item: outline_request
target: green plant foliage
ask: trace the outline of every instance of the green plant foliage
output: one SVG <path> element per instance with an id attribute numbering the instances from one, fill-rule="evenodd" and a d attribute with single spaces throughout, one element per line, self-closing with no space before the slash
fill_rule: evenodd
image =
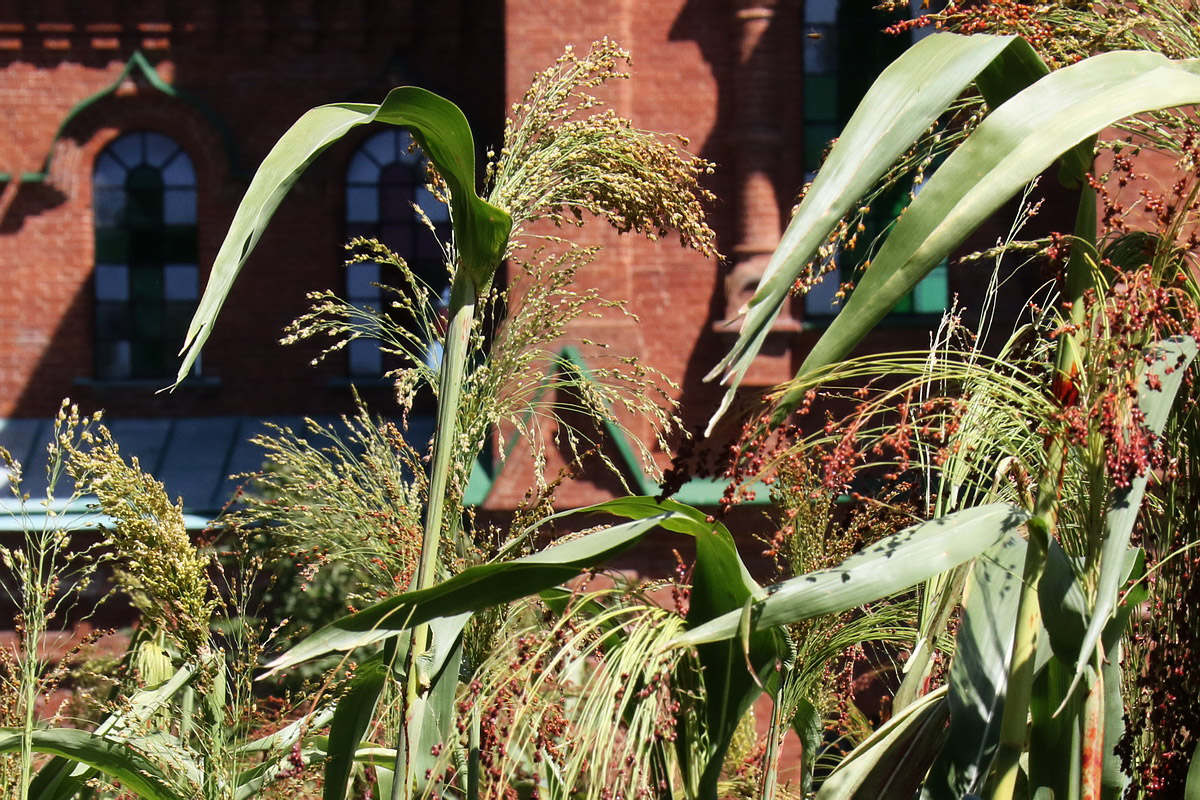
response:
<path id="1" fill-rule="evenodd" d="M 266 665 L 267 675 L 330 652 L 348 650 L 382 641 L 414 626 L 440 618 L 456 617 L 536 594 L 563 582 L 623 551 L 634 544 L 647 532 L 680 516 L 678 512 L 668 511 L 655 516 L 598 531 L 515 560 L 495 562 L 471 567 L 433 587 L 400 594 L 326 626 Z"/>
<path id="2" fill-rule="evenodd" d="M 948 712 L 946 689 L 942 688 L 929 693 L 905 709 L 876 731 L 840 763 L 838 767 L 824 782 L 816 795 L 816 800 L 865 800 L 888 797 L 909 797 L 915 792 L 946 736 L 945 726 Z"/>
<path id="3" fill-rule="evenodd" d="M 182 349 L 183 360 L 175 382 L 183 381 L 191 369 L 236 278 L 282 200 L 307 167 L 323 151 L 355 127 L 375 121 L 402 126 L 409 130 L 450 188 L 453 226 L 463 275 L 471 281 L 473 295 L 487 289 L 506 249 L 511 222 L 507 213 L 481 200 L 475 192 L 476 173 L 474 140 L 465 117 L 455 104 L 419 87 L 401 87 L 391 91 L 382 104 L 333 104 L 310 110 L 276 143 L 256 172 L 219 251 Z"/>
<path id="4" fill-rule="evenodd" d="M 955 656 L 948 676 L 950 721 L 946 745 L 931 768 L 922 788 L 922 800 L 957 800 L 967 793 L 981 794 L 997 744 L 1012 643 L 1011 632 L 1016 624 L 1021 570 L 1026 554 L 1026 545 L 1023 539 L 1010 538 L 980 556 L 975 562 L 965 590 L 965 607 L 955 642 Z"/>
<path id="5" fill-rule="evenodd" d="M 124 738 L 119 740 L 86 731 L 62 728 L 50 730 L 40 730 L 32 733 L 34 751 L 64 757 L 88 765 L 112 779 L 118 780 L 144 800 L 189 800 L 190 796 L 179 791 L 157 761 L 135 745 L 149 746 L 150 742 Z M 21 748 L 22 732 L 14 729 L 0 729 L 0 752 L 16 752 Z"/>
<path id="6" fill-rule="evenodd" d="M 754 630 L 787 624 L 856 607 L 897 593 L 959 565 L 1013 536 L 1030 516 L 1020 508 L 1004 502 L 969 509 L 913 526 L 883 539 L 833 568 L 806 574 L 767 588 L 767 597 L 753 604 L 750 619 Z M 736 611 L 725 614 L 682 635 L 676 642 L 682 647 L 737 637 L 744 625 L 742 612 Z"/>

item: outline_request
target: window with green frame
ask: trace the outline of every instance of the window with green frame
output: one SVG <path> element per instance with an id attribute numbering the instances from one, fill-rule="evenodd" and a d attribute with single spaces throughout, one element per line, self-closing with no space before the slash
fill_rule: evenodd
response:
<path id="1" fill-rule="evenodd" d="M 198 267 L 196 213 L 196 177 L 192 161 L 175 140 L 159 133 L 142 131 L 123 134 L 112 142 L 98 157 L 93 170 L 93 202 L 95 237 L 94 305 L 95 315 L 95 378 L 102 380 L 159 379 L 174 377 L 176 364 L 174 356 L 182 343 L 198 299 Z"/>
<path id="2" fill-rule="evenodd" d="M 832 139 L 836 137 L 876 76 L 911 43 L 912 32 L 896 35 L 883 33 L 883 29 L 901 19 L 900 13 L 879 11 L 876 0 L 805 0 L 804 76 L 805 164 L 809 179 L 815 174 Z M 852 281 L 866 259 L 869 246 L 898 216 L 907 199 L 907 190 L 876 199 L 858 237 L 859 248 L 837 253 L 834 268 L 805 297 L 805 319 L 817 321 L 835 316 L 839 308 L 837 297 L 841 284 Z M 891 311 L 894 319 L 941 314 L 948 302 L 947 264 L 942 263 Z"/>

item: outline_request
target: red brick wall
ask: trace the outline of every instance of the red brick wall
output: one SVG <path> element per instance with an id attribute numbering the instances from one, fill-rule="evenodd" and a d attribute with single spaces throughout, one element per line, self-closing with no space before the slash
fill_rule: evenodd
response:
<path id="1" fill-rule="evenodd" d="M 0 416 L 48 416 L 63 395 L 116 413 L 249 414 L 328 413 L 349 408 L 350 391 L 335 380 L 345 372 L 341 358 L 315 370 L 308 366 L 314 348 L 278 346 L 282 327 L 304 309 L 308 290 L 342 286 L 343 173 L 354 142 L 342 142 L 318 161 L 283 204 L 231 295 L 203 357 L 204 376 L 219 379 L 185 386 L 171 396 L 154 395 L 157 385 L 92 385 L 92 250 L 91 171 L 96 154 L 117 135 L 128 130 L 157 130 L 180 141 L 197 168 L 199 249 L 202 269 L 212 261 L 252 169 L 286 128 L 309 107 L 335 101 L 378 102 L 391 86 L 415 82 L 453 98 L 474 122 L 481 145 L 497 139 L 502 117 L 502 85 L 477 76 L 500 74 L 503 43 L 498 1 L 425 4 L 406 2 L 208 2 L 197 3 L 131 2 L 0 4 L 0 171 L 16 174 L 40 171 L 66 117 L 77 104 L 114 83 L 132 53 L 140 48 L 162 78 L 195 100 L 195 105 L 146 87 L 128 86 L 73 118 L 56 143 L 49 181 L 9 186 L 0 202 Z M 231 165 L 223 133 L 233 142 L 236 158 Z M 390 393 L 383 387 L 373 393 L 382 405 Z"/>

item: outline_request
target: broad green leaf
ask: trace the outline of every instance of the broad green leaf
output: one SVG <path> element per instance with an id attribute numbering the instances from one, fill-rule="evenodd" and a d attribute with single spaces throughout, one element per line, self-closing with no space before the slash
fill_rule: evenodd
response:
<path id="1" fill-rule="evenodd" d="M 784 625 L 831 613 L 838 613 L 897 593 L 966 561 L 1013 536 L 1030 515 L 1018 507 L 1004 502 L 968 509 L 914 526 L 887 537 L 847 559 L 840 566 L 806 574 L 769 587 L 765 599 L 754 604 L 753 623 L 755 629 Z M 675 641 L 678 645 L 687 646 L 730 638 L 739 634 L 740 612 L 731 612 L 684 634 Z"/>
<path id="2" fill-rule="evenodd" d="M 678 737 L 677 750 L 681 761 L 701 756 L 699 797 L 715 799 L 718 794 L 718 782 L 726 753 L 741 720 L 773 672 L 779 651 L 773 630 L 750 632 L 744 641 L 740 638 L 702 644 L 696 647 L 704 693 L 703 718 L 708 740 L 702 744 Z M 695 531 L 696 553 L 687 618 L 690 625 L 700 625 L 728 613 L 736 613 L 750 602 L 765 597 L 763 590 L 751 577 L 739 556 L 731 534 L 722 524 L 714 523 Z"/>
<path id="3" fill-rule="evenodd" d="M 877 730 L 850 753 L 823 783 L 816 795 L 816 800 L 881 800 L 885 798 L 907 798 L 913 796 L 946 735 L 945 725 L 947 717 L 946 686 L 915 701 Z"/>
<path id="4" fill-rule="evenodd" d="M 1075 666 L 1075 683 L 1081 678 L 1084 670 L 1093 660 L 1096 647 L 1117 605 L 1118 593 L 1128 572 L 1127 554 L 1131 535 L 1140 509 L 1149 477 L 1148 473 L 1134 478 L 1128 487 L 1117 491 L 1106 519 L 1106 536 L 1101 552 L 1099 576 L 1097 580 L 1095 606 Z M 1148 351 L 1150 361 L 1138 383 L 1138 405 L 1144 415 L 1145 427 L 1158 436 L 1162 431 L 1185 374 L 1197 352 L 1197 343 L 1190 337 L 1175 337 L 1158 343 Z M 1149 388 L 1151 383 L 1159 384 L 1158 390 Z"/>
<path id="5" fill-rule="evenodd" d="M 741 331 L 731 351 L 709 375 L 709 380 L 724 372 L 724 381 L 733 381 L 714 420 L 727 408 L 739 381 L 759 351 L 773 323 L 789 297 L 796 278 L 817 253 L 841 219 L 973 82 L 986 75 L 980 86 L 1000 100 L 1046 73 L 1047 69 L 1026 41 L 1018 38 L 980 35 L 966 37 L 942 33 L 925 37 L 896 60 L 877 78 L 846 126 L 793 217 L 748 304 Z"/>
<path id="6" fill-rule="evenodd" d="M 473 293 L 487 289 L 503 256 L 512 223 L 507 213 L 484 202 L 475 192 L 475 148 L 469 125 L 461 110 L 448 100 L 418 87 L 401 87 L 391 91 L 382 104 L 335 104 L 318 107 L 305 113 L 275 144 L 254 175 L 217 255 L 206 288 L 190 326 L 181 354 L 183 361 L 176 378 L 176 385 L 187 375 L 209 335 L 235 279 L 285 195 L 316 157 L 355 127 L 375 121 L 402 126 L 410 132 L 450 188 L 454 240 L 460 261 L 460 273 L 471 281 Z"/>
<path id="7" fill-rule="evenodd" d="M 33 751 L 40 753 L 61 756 L 87 765 L 94 768 L 112 780 L 119 781 L 125 789 L 137 795 L 142 800 L 190 800 L 189 796 L 182 793 L 172 782 L 157 763 L 136 747 L 131 739 L 117 740 L 87 731 L 63 728 L 59 729 L 37 730 L 33 732 Z M 12 753 L 21 750 L 22 731 L 10 728 L 0 728 L 0 753 Z"/>
<path id="8" fill-rule="evenodd" d="M 440 751 L 448 751 L 457 744 L 457 732 L 455 726 L 457 720 L 455 700 L 463 658 L 461 629 L 444 647 L 448 651 L 439 668 L 432 676 L 429 692 L 418 699 L 416 712 L 423 715 L 416 752 L 411 755 L 414 761 L 418 788 L 428 788 L 428 782 L 425 778 L 426 773 L 434 775 L 441 771 L 437 768 L 440 763 L 444 765 L 444 758 L 433 754 Z"/>
<path id="9" fill-rule="evenodd" d="M 374 715 L 376 704 L 389 676 L 390 665 L 396 651 L 394 645 L 370 657 L 360 665 L 339 698 L 331 721 L 324 775 L 323 800 L 344 800 L 348 789 L 354 757 Z"/>
<path id="10" fill-rule="evenodd" d="M 666 511 L 654 517 L 637 520 L 585 535 L 518 559 L 474 566 L 433 587 L 397 595 L 324 627 L 266 666 L 268 675 L 330 652 L 345 651 L 385 640 L 413 626 L 439 618 L 466 614 L 532 595 L 563 582 L 623 551 L 634 544 L 648 531 L 679 518 L 679 512 Z"/>
<path id="11" fill-rule="evenodd" d="M 824 728 L 820 712 L 812 702 L 804 698 L 800 698 L 791 726 L 799 739 L 802 747 L 800 788 L 804 797 L 812 793 L 813 776 L 816 757 L 821 744 Z"/>
<path id="12" fill-rule="evenodd" d="M 1072 563 L 1056 539 L 1050 539 L 1045 568 L 1038 589 L 1038 600 L 1048 639 L 1055 655 L 1065 663 L 1072 663 L 1077 659 L 1086 632 L 1088 616 L 1087 599 L 1079 579 L 1078 570 Z"/>
<path id="13" fill-rule="evenodd" d="M 178 669 L 173 676 L 159 685 L 134 692 L 121 710 L 108 716 L 95 729 L 94 734 L 118 740 L 127 735 L 130 730 L 136 730 L 154 715 L 183 688 L 190 684 L 200 666 L 200 662 L 191 662 Z M 30 783 L 30 796 L 46 800 L 65 800 L 76 795 L 88 779 L 95 775 L 96 769 L 64 756 L 56 756 L 41 768 Z"/>
<path id="14" fill-rule="evenodd" d="M 1200 742 L 1193 751 L 1189 767 L 1185 788 L 1184 800 L 1200 800 Z"/>
<path id="15" fill-rule="evenodd" d="M 935 172 L 899 219 L 844 307 L 803 362 L 799 374 L 809 374 L 841 359 L 926 275 L 998 209 L 1067 150 L 1123 118 L 1146 111 L 1200 102 L 1200 67 L 1191 62 L 1173 62 L 1158 54 L 1142 52 L 1113 52 L 1095 56 L 1047 75 L 993 111 Z M 779 415 L 786 415 L 803 397 L 803 389 L 790 391 L 780 402 Z"/>
<path id="16" fill-rule="evenodd" d="M 1080 687 L 1071 685 L 1071 668 L 1056 656 L 1052 656 L 1042 670 L 1035 676 L 1030 701 L 1030 745 L 1028 753 L 1028 775 L 1031 789 L 1052 791 L 1055 800 L 1078 800 L 1082 783 L 1081 775 L 1082 723 L 1084 700 Z M 1113 694 L 1120 698 L 1120 691 Z"/>
<path id="17" fill-rule="evenodd" d="M 699 797 L 715 798 L 725 755 L 740 721 L 769 678 L 780 652 L 773 632 L 763 630 L 749 634 L 746 641 L 729 640 L 704 644 L 697 647 L 704 693 L 704 728 L 709 736 L 702 746 L 684 736 L 677 737 L 677 751 L 686 775 L 698 772 L 688 768 L 687 762 L 699 755 L 699 783 L 695 790 Z M 661 527 L 693 536 L 697 546 L 688 613 L 688 624 L 699 625 L 728 613 L 737 613 L 749 602 L 763 599 L 766 593 L 752 578 L 740 557 L 731 534 L 723 524 L 708 520 L 703 512 L 672 500 L 658 501 L 649 497 L 626 497 L 592 506 L 588 510 L 637 519 L 650 519 L 667 508 L 673 516 Z"/>
<path id="18" fill-rule="evenodd" d="M 1009 537 L 976 559 L 967 584 L 963 618 L 956 636 L 955 654 L 948 679 L 950 723 L 947 742 L 930 770 L 921 795 L 924 800 L 959 800 L 965 792 L 981 793 L 997 747 L 1013 641 L 1012 635 L 1017 619 L 1026 542 L 1018 537 Z"/>
<path id="19" fill-rule="evenodd" d="M 1116 643 L 1107 653 L 1101 665 L 1101 674 L 1105 690 L 1103 699 L 1104 727 L 1103 731 L 1104 743 L 1101 782 L 1101 800 L 1121 800 L 1125 795 L 1131 779 L 1122 769 L 1122 760 L 1116 750 L 1117 744 L 1124 738 L 1125 732 L 1124 706 L 1121 688 L 1123 684 L 1123 668 L 1121 662 L 1121 642 L 1119 636 Z"/>

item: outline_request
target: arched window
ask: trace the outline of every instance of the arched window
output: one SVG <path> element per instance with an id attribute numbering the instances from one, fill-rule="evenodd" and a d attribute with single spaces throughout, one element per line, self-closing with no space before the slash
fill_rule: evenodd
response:
<path id="1" fill-rule="evenodd" d="M 405 259 L 416 276 L 427 284 L 435 297 L 441 296 L 448 280 L 438 240 L 446 241 L 449 237 L 449 210 L 425 188 L 424 157 L 414 148 L 411 136 L 403 129 L 390 127 L 369 137 L 352 156 L 347 170 L 346 191 L 346 230 L 348 237 L 374 238 Z M 384 299 L 378 285 L 381 277 L 378 264 L 365 262 L 351 265 L 347 273 L 347 299 L 356 305 L 380 309 Z M 349 344 L 348 351 L 349 374 L 361 376 L 379 375 L 383 371 L 382 356 L 377 343 L 357 338 Z M 415 202 L 438 230 L 436 237 L 412 208 Z"/>
<path id="2" fill-rule="evenodd" d="M 174 357 L 181 345 L 198 298 L 195 170 L 191 160 L 173 139 L 154 132 L 132 132 L 118 137 L 100 155 L 95 164 L 93 180 L 95 235 L 95 377 L 104 380 L 168 378 L 174 375 Z"/>

